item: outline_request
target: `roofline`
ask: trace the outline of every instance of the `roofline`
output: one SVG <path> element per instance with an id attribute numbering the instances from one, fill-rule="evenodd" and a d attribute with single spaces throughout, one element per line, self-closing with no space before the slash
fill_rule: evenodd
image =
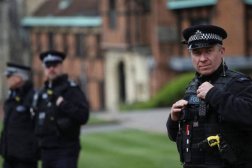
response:
<path id="1" fill-rule="evenodd" d="M 176 0 L 172 1 L 168 0 L 167 3 L 167 8 L 172 10 L 181 9 L 188 8 L 192 8 L 206 6 L 215 5 L 217 2 L 217 0 L 178 0 L 180 1 Z"/>
<path id="2" fill-rule="evenodd" d="M 244 3 L 248 5 L 252 5 L 252 0 L 244 0 Z"/>
<path id="3" fill-rule="evenodd" d="M 42 26 L 49 27 L 53 26 L 58 27 L 97 27 L 101 26 L 102 22 L 102 21 L 101 17 L 97 16 L 75 16 L 59 17 L 51 16 L 47 16 L 45 17 L 26 17 L 21 20 L 21 25 L 25 27 L 29 27 Z"/>

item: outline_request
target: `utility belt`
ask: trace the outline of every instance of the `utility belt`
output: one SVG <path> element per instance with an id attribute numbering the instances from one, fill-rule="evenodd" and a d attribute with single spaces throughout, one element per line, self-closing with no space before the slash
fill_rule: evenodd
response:
<path id="1" fill-rule="evenodd" d="M 231 147 L 225 140 L 221 135 L 217 134 L 218 135 L 209 136 L 205 139 L 204 140 L 196 141 L 191 137 L 193 136 L 191 132 L 191 125 L 189 124 L 185 124 L 183 129 L 180 130 L 178 134 L 177 141 L 177 145 L 180 156 L 181 162 L 188 164 L 192 163 L 199 164 L 216 164 L 223 165 L 223 163 L 232 165 L 236 163 L 237 159 Z"/>
<path id="2" fill-rule="evenodd" d="M 228 144 L 222 136 L 217 134 L 218 135 L 212 136 L 210 136 L 206 139 L 199 143 L 191 145 L 193 146 L 191 147 L 195 147 L 201 149 L 206 150 L 210 148 L 215 148 L 217 147 L 220 154 L 220 155 L 224 161 L 232 165 L 233 163 L 234 165 L 237 161 L 237 157 L 236 157 L 234 152 L 230 145 L 231 144 Z"/>

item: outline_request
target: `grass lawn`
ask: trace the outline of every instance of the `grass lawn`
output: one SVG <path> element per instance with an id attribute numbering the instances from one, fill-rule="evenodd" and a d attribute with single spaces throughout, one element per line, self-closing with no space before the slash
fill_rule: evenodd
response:
<path id="1" fill-rule="evenodd" d="M 171 142 L 166 135 L 164 135 L 135 130 L 123 130 L 125 131 L 120 131 L 101 133 L 94 133 L 84 134 L 81 138 L 82 148 L 81 153 L 79 159 L 79 168 L 181 168 L 175 143 Z M 2 166 L 2 159 L 0 156 L 0 166 Z M 41 168 L 41 165 L 38 167 Z"/>
<path id="2" fill-rule="evenodd" d="M 170 142 L 166 135 L 151 133 L 135 130 L 126 130 L 122 131 L 110 132 L 103 133 L 99 133 L 87 134 L 81 137 L 82 143 L 82 149 L 79 161 L 79 168 L 177 168 L 181 167 L 180 165 L 175 143 Z"/>
<path id="3" fill-rule="evenodd" d="M 101 119 L 91 115 L 88 122 L 89 127 L 91 125 L 99 125 L 114 124 L 119 122 L 116 120 L 109 120 Z"/>

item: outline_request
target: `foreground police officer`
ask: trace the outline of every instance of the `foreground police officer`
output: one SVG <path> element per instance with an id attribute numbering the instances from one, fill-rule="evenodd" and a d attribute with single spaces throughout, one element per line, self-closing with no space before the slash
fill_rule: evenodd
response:
<path id="1" fill-rule="evenodd" d="M 7 76 L 7 85 L 9 88 L 9 95 L 7 99 L 4 103 L 4 121 L 3 130 L 1 136 L 1 153 L 4 159 L 4 168 L 37 168 L 38 151 L 38 147 L 35 135 L 34 134 L 34 124 L 32 120 L 33 116 L 30 112 L 30 109 L 34 92 L 32 83 L 30 80 L 30 69 L 29 67 L 12 63 L 7 63 L 7 67 L 5 73 L 6 78 Z"/>
<path id="2" fill-rule="evenodd" d="M 67 74 L 63 74 L 63 67 L 62 63 L 66 56 L 64 53 L 56 51 L 48 51 L 40 54 L 40 58 L 43 63 L 46 80 L 42 89 L 34 99 L 34 105 L 36 113 L 36 134 L 39 138 L 39 142 L 42 149 L 41 156 L 43 168 L 76 168 L 80 149 L 80 142 L 79 138 L 80 134 L 80 126 L 88 121 L 89 115 L 89 108 L 88 103 L 84 94 L 78 86 L 74 82 L 69 80 Z"/>
<path id="3" fill-rule="evenodd" d="M 223 40 L 227 37 L 226 31 L 220 27 L 212 25 L 197 25 L 183 30 L 183 36 L 188 47 L 196 74 L 186 90 L 184 98 L 176 102 L 172 105 L 171 110 L 167 123 L 167 128 L 169 137 L 172 141 L 176 141 L 181 161 L 185 168 L 247 168 L 252 167 L 252 82 L 249 77 L 241 73 L 233 71 L 228 69 L 223 60 L 225 49 L 222 44 Z"/>

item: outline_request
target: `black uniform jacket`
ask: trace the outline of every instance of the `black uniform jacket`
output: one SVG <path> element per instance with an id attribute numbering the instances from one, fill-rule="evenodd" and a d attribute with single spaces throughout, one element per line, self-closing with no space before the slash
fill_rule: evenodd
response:
<path id="1" fill-rule="evenodd" d="M 236 73 L 237 77 L 231 80 L 227 85 L 225 90 L 215 87 L 211 88 L 207 94 L 205 99 L 206 103 L 211 107 L 211 112 L 215 113 L 219 116 L 218 119 L 219 126 L 221 131 L 224 135 L 227 142 L 231 145 L 234 150 L 237 157 L 240 162 L 248 163 L 247 165 L 252 166 L 252 82 L 250 78 L 243 74 L 237 72 L 231 71 L 227 69 L 224 71 L 229 71 L 231 73 Z M 170 115 L 167 124 L 168 136 L 172 141 L 176 141 L 176 139 L 179 127 L 179 122 L 172 121 Z M 223 73 L 223 69 L 221 66 L 216 72 L 209 76 L 202 77 L 202 82 L 209 81 L 214 84 L 214 83 Z"/>
<path id="2" fill-rule="evenodd" d="M 88 102 L 84 94 L 78 86 L 73 82 L 68 80 L 68 76 L 65 74 L 60 76 L 55 79 L 50 83 L 46 80 L 44 87 L 40 92 L 38 97 L 36 111 L 36 133 L 40 140 L 41 147 L 45 149 L 50 148 L 66 148 L 73 147 L 79 149 L 80 145 L 79 139 L 80 131 L 80 126 L 87 123 L 89 116 L 89 107 Z M 64 100 L 58 107 L 56 104 L 57 99 L 61 96 Z"/>
<path id="3" fill-rule="evenodd" d="M 34 92 L 33 87 L 31 82 L 26 82 L 22 88 L 14 90 L 10 90 L 8 99 L 4 103 L 4 119 L 3 128 L 1 136 L 1 152 L 3 157 L 7 159 L 11 159 L 25 161 L 36 161 L 38 157 L 38 145 L 37 140 L 34 133 L 34 124 L 30 110 L 31 105 Z"/>

